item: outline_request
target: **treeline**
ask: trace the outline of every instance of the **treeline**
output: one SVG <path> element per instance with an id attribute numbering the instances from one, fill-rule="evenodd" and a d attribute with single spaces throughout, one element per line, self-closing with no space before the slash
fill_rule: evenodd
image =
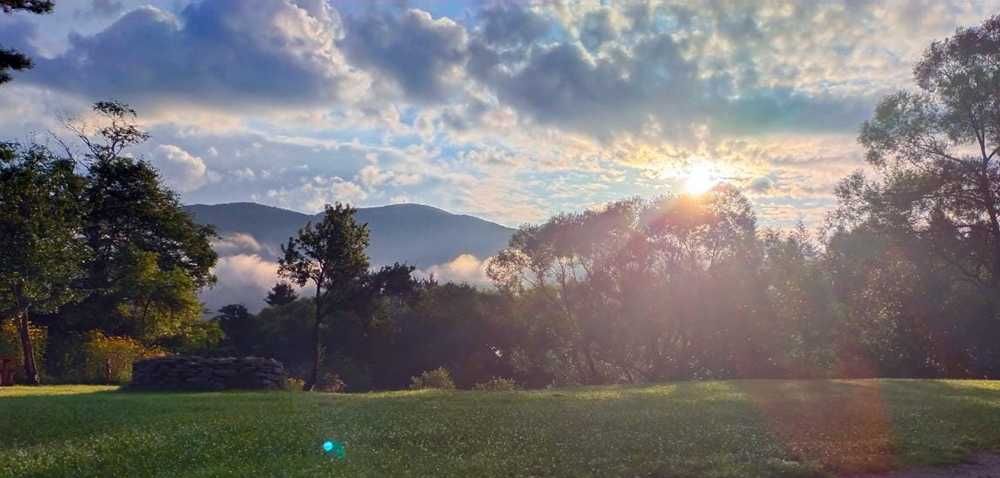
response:
<path id="1" fill-rule="evenodd" d="M 41 375 L 73 381 L 95 381 L 126 377 L 131 359 L 167 351 L 201 351 L 215 346 L 222 336 L 218 325 L 201 320 L 203 309 L 196 292 L 214 281 L 211 271 L 217 258 L 211 247 L 212 229 L 195 223 L 181 208 L 175 194 L 163 185 L 154 167 L 125 153 L 126 149 L 147 139 L 147 134 L 134 125 L 135 112 L 122 104 L 107 101 L 94 106 L 99 126 L 90 130 L 81 123 L 68 125 L 78 138 L 79 146 L 64 145 L 60 153 L 41 145 L 0 144 L 0 323 L 0 355 L 17 357 L 23 365 L 20 381 L 37 384 Z"/>
<path id="2" fill-rule="evenodd" d="M 1000 17 L 932 44 L 914 70 L 918 90 L 887 96 L 859 134 L 872 175 L 849 175 L 837 188 L 838 203 L 817 232 L 761 230 L 747 198 L 735 187 L 722 184 L 706 194 L 617 201 L 595 210 L 557 215 L 543 224 L 523 226 L 489 263 L 490 289 L 414 278 L 413 267 L 398 264 L 376 269 L 364 254 L 369 232 L 346 205 L 329 206 L 321 221 L 304 228 L 282 248 L 278 283 L 267 299 L 269 306 L 254 315 L 241 305 L 224 306 L 211 320 L 202 320 L 194 292 L 212 282 L 211 230 L 193 224 L 146 163 L 122 155 L 123 148 L 146 138 L 129 120 L 134 112 L 114 102 L 96 105 L 109 124 L 95 136 L 80 134 L 86 157 L 67 158 L 40 147 L 5 146 L 0 159 L 0 316 L 15 323 L 23 355 L 32 356 L 32 339 L 48 333 L 43 360 L 50 375 L 67 377 L 115 367 L 111 357 L 172 352 L 227 355 L 257 355 L 278 358 L 309 388 L 361 390 L 391 389 L 452 378 L 459 387 L 515 382 L 522 387 L 692 379 L 763 377 L 1000 377 L 1000 47 Z"/>

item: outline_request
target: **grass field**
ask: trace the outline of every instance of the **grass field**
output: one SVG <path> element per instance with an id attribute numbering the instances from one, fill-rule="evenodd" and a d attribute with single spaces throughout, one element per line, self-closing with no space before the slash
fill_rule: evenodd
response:
<path id="1" fill-rule="evenodd" d="M 425 391 L 354 395 L 291 393 L 125 393 L 109 387 L 82 386 L 20 387 L 0 389 L 0 474 L 7 476 L 554 476 L 821 476 L 959 461 L 971 451 L 1000 449 L 1000 382 L 879 380 L 875 381 L 742 381 L 681 383 L 641 387 L 608 387 L 501 393 Z M 344 443 L 347 457 L 340 461 L 325 455 L 320 446 L 328 439 Z"/>

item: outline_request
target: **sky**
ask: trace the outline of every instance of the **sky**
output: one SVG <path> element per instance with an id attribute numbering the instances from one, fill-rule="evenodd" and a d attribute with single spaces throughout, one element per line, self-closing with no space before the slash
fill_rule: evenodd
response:
<path id="1" fill-rule="evenodd" d="M 67 117 L 86 120 L 90 103 L 111 98 L 132 104 L 153 137 L 135 152 L 154 164 L 186 203 L 256 202 L 311 213 L 336 200 L 364 206 L 406 202 L 421 203 L 514 226 L 632 196 L 654 197 L 727 181 L 743 189 L 751 199 L 762 224 L 783 227 L 801 220 L 814 225 L 832 205 L 835 182 L 864 164 L 856 133 L 881 96 L 912 87 L 911 69 L 928 44 L 1000 11 L 1000 1 L 610 1 L 519 2 L 259 0 L 60 0 L 51 15 L 0 14 L 0 44 L 31 53 L 37 66 L 0 88 L 0 131 L 7 140 L 47 139 Z"/>

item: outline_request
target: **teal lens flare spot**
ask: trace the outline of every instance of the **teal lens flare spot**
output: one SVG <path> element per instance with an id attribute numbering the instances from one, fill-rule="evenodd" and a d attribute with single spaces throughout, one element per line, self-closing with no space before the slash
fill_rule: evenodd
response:
<path id="1" fill-rule="evenodd" d="M 343 445 L 337 442 L 328 440 L 322 444 L 322 448 L 325 453 L 333 456 L 339 459 L 343 459 L 345 455 L 345 449 Z"/>

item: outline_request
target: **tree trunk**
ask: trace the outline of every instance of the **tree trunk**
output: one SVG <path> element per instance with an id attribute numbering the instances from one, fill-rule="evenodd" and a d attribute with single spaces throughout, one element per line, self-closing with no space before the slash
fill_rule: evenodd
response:
<path id="1" fill-rule="evenodd" d="M 592 341 L 589 340 L 584 343 L 584 355 L 586 360 L 589 373 L 589 384 L 596 384 L 600 383 L 599 376 L 595 364 L 592 353 L 591 348 Z"/>
<path id="2" fill-rule="evenodd" d="M 321 319 L 316 317 L 314 328 L 313 361 L 310 379 L 304 384 L 304 391 L 310 391 L 314 390 L 318 382 L 319 377 L 321 341 L 320 336 L 320 327 Z"/>
<path id="3" fill-rule="evenodd" d="M 18 316 L 16 321 L 21 343 L 26 384 L 31 385 L 39 385 L 39 376 L 35 362 L 33 346 L 30 335 L 29 327 L 28 310 L 22 310 Z"/>
<path id="4" fill-rule="evenodd" d="M 321 293 L 318 284 L 315 299 L 315 315 L 313 335 L 313 362 L 310 377 L 304 384 L 303 391 L 313 391 L 318 383 L 320 363 L 320 350 L 321 346 L 320 329 L 322 314 L 320 297 Z"/>

